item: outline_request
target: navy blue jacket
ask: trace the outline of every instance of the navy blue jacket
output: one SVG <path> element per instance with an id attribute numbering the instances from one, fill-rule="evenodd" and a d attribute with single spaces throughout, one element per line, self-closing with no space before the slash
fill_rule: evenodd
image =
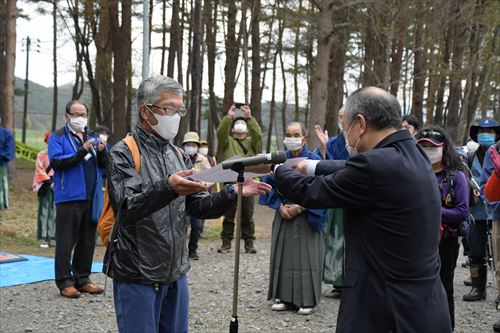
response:
<path id="1" fill-rule="evenodd" d="M 337 324 L 337 332 L 421 332 L 434 333 L 452 332 L 446 295 L 439 276 L 440 264 L 438 249 L 439 232 L 441 220 L 441 200 L 434 173 L 428 158 L 406 130 L 401 130 L 388 135 L 374 149 L 357 155 L 347 160 L 341 168 L 328 167 L 343 161 L 319 161 L 315 177 L 306 177 L 285 166 L 279 166 L 275 171 L 276 186 L 284 197 L 307 208 L 344 208 L 344 228 L 346 248 L 345 275 Z"/>
<path id="2" fill-rule="evenodd" d="M 4 127 L 0 127 L 0 165 L 5 165 L 15 157 L 15 144 L 14 139 L 10 130 Z"/>
<path id="3" fill-rule="evenodd" d="M 93 149 L 88 151 L 81 147 L 82 142 L 78 143 L 79 138 L 71 132 L 67 124 L 64 127 L 57 130 L 51 135 L 48 144 L 48 149 L 50 164 L 55 173 L 53 178 L 54 186 L 55 204 L 64 202 L 86 200 L 88 199 L 86 189 L 83 160 L 88 153 L 92 154 L 91 158 L 95 161 L 97 173 L 96 177 L 102 177 L 102 169 L 106 163 L 105 159 L 106 155 L 104 151 L 97 153 L 97 159 Z M 88 136 L 84 136 L 85 142 Z"/>

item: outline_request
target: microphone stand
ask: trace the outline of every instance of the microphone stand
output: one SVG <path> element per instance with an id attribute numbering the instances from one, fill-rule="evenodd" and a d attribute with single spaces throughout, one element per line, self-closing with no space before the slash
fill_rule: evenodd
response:
<path id="1" fill-rule="evenodd" d="M 244 179 L 244 168 L 243 163 L 235 163 L 230 169 L 238 173 L 237 182 L 238 187 L 237 198 L 236 220 L 235 241 L 235 261 L 234 266 L 233 285 L 233 289 L 232 312 L 229 333 L 238 333 L 238 318 L 237 313 L 238 293 L 239 271 L 240 244 L 241 232 L 241 227 L 242 195 Z"/>

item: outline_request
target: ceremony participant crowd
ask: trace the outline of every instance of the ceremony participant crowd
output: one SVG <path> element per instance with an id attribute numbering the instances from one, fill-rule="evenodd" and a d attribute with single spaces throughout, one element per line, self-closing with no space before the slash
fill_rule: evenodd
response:
<path id="1" fill-rule="evenodd" d="M 195 182 L 194 174 L 208 172 L 219 163 L 234 157 L 251 157 L 262 153 L 262 130 L 249 105 L 234 103 L 227 111 L 216 131 L 217 142 L 206 142 L 198 132 L 179 133 L 180 118 L 187 116 L 181 85 L 172 78 L 156 75 L 142 81 L 137 91 L 137 124 L 126 138 L 115 138 L 111 144 L 111 130 L 103 125 L 88 129 L 88 106 L 76 100 L 67 102 L 63 127 L 44 136 L 48 148 L 38 152 L 32 188 L 38 195 L 37 236 L 43 249 L 55 245 L 55 282 L 61 297 L 78 298 L 84 293 L 101 294 L 105 290 L 91 281 L 91 269 L 98 229 L 106 247 L 103 273 L 111 278 L 117 324 L 120 332 L 187 332 L 189 319 L 188 272 L 191 260 L 198 260 L 210 254 L 198 250 L 205 220 L 222 217 L 220 238 L 222 242 L 214 255 L 228 256 L 235 252 L 232 240 L 239 236 L 244 242 L 243 251 L 251 256 L 261 250 L 255 244 L 254 208 L 257 203 L 271 208 L 275 215 L 267 221 L 271 227 L 268 290 L 269 311 L 292 311 L 298 315 L 312 316 L 321 304 L 322 296 L 340 298 L 340 308 L 336 322 L 337 332 L 450 332 L 455 329 L 455 302 L 483 302 L 486 297 L 489 264 L 495 272 L 496 306 L 500 306 L 500 125 L 493 119 L 481 119 L 469 128 L 470 145 L 456 146 L 447 129 L 431 124 L 421 125 L 416 115 L 403 115 L 397 98 L 380 88 L 364 87 L 351 93 L 338 113 L 337 132 L 332 136 L 318 123 L 310 134 L 303 122 L 287 123 L 280 147 L 285 147 L 287 159 L 304 158 L 292 168 L 285 164 L 262 165 L 246 170 L 262 172 L 261 179 L 246 178 L 243 188 L 241 235 L 235 235 L 237 187 L 234 183 Z M 0 209 L 8 208 L 6 163 L 13 157 L 13 142 L 9 131 L 0 127 Z M 454 276 L 461 245 L 468 247 L 470 279 L 463 282 L 471 287 L 467 294 L 455 297 Z M 107 208 L 112 209 L 108 228 L 101 228 Z M 311 134 L 317 137 L 318 147 L 307 147 Z M 500 321 L 491 324 L 495 331 L 500 332 Z M 322 283 L 328 285 L 328 292 L 322 295 Z M 181 144 L 178 148 L 174 143 L 176 136 Z M 215 144 L 217 152 L 209 151 Z"/>

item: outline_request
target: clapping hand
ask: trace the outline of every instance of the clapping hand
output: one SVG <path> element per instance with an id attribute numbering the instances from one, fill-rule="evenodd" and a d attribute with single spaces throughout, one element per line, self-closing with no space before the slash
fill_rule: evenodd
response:
<path id="1" fill-rule="evenodd" d="M 320 143 L 320 151 L 323 159 L 326 159 L 326 146 L 328 142 L 329 139 L 328 132 L 327 130 L 323 131 L 319 125 L 315 125 L 315 133 Z"/>
<path id="2" fill-rule="evenodd" d="M 304 208 L 298 205 L 294 204 L 286 204 L 280 206 L 279 211 L 282 218 L 286 220 L 291 220 L 304 211 Z"/>
<path id="3" fill-rule="evenodd" d="M 490 149 L 491 159 L 493 163 L 495 172 L 498 177 L 500 177 L 500 155 L 496 148 L 496 146 L 491 146 Z"/>

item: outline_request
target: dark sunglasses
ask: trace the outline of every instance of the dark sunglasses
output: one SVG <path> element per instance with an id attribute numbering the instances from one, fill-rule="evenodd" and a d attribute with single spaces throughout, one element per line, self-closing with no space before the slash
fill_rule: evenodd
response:
<path id="1" fill-rule="evenodd" d="M 440 143 L 445 142 L 445 140 L 444 136 L 440 132 L 427 130 L 424 130 L 420 132 L 420 139 L 424 138 L 431 139 L 435 141 Z"/>

